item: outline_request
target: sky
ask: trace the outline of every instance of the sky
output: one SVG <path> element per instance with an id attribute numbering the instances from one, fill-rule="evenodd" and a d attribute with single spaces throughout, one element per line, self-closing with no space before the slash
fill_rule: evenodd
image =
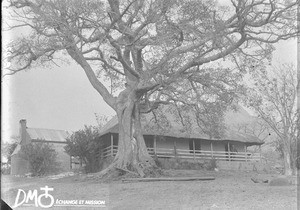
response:
<path id="1" fill-rule="evenodd" d="M 71 131 L 75 131 L 84 127 L 84 125 L 97 125 L 95 113 L 101 115 L 112 116 L 116 113 L 103 101 L 101 96 L 97 92 L 91 85 L 81 67 L 72 62 L 70 64 L 57 67 L 48 68 L 42 67 L 20 72 L 14 75 L 1 78 L 2 98 L 1 130 L 2 141 L 6 142 L 10 141 L 11 136 L 18 135 L 19 123 L 20 119 L 27 119 L 27 127 L 39 128 L 58 129 Z M 273 55 L 273 64 L 288 62 L 292 62 L 296 63 L 297 55 L 297 43 L 294 39 L 293 41 L 282 41 L 276 45 L 276 50 Z M 5 33 L 5 36 L 2 40 L 5 45 L 6 40 L 13 38 L 14 34 Z"/>
<path id="2" fill-rule="evenodd" d="M 83 71 L 75 64 L 59 68 L 47 69 L 33 69 L 26 72 L 21 72 L 12 76 L 9 76 L 2 81 L 2 88 L 4 92 L 2 103 L 4 110 L 3 109 L 2 127 L 4 132 L 11 133 L 7 136 L 18 135 L 18 124 L 20 119 L 26 119 L 28 127 L 56 129 L 75 131 L 81 128 L 85 125 L 96 125 L 95 113 L 111 116 L 114 115 L 114 111 L 104 103 L 100 95 L 92 87 Z"/>

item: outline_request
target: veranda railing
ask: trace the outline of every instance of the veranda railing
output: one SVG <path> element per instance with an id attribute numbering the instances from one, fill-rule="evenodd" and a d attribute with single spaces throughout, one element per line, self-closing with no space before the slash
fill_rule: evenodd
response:
<path id="1" fill-rule="evenodd" d="M 194 150 L 173 149 L 161 148 L 147 148 L 150 155 L 153 156 L 164 158 L 168 158 L 191 159 L 203 159 L 203 160 L 207 159 L 211 159 L 213 158 L 218 160 L 235 161 L 260 161 L 261 159 L 261 154 L 259 153 L 243 152 L 236 152 L 216 151 Z M 111 157 L 115 156 L 117 152 L 118 146 L 114 145 L 113 147 L 109 146 L 103 149 L 102 154 L 102 158 Z"/>

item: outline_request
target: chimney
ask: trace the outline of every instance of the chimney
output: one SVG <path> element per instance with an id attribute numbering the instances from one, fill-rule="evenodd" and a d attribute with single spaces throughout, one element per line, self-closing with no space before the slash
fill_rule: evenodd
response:
<path id="1" fill-rule="evenodd" d="M 26 123 L 26 119 L 22 119 L 18 122 L 20 123 L 20 128 L 19 133 L 21 141 L 20 140 L 21 145 L 27 144 L 26 143 L 26 127 L 27 129 Z"/>

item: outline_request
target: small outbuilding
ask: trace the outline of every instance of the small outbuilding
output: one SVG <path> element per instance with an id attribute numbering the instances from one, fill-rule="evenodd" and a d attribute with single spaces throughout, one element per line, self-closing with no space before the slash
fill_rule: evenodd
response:
<path id="1" fill-rule="evenodd" d="M 66 139 L 69 135 L 68 131 L 62 130 L 58 130 L 38 128 L 28 128 L 26 125 L 26 119 L 22 119 L 20 122 L 20 130 L 19 128 L 20 141 L 16 148 L 12 154 L 11 159 L 11 175 L 24 175 L 30 172 L 30 167 L 29 162 L 22 157 L 21 152 L 21 146 L 31 143 L 40 142 L 45 143 L 49 143 L 57 153 L 57 160 L 60 165 L 61 171 L 69 171 L 71 168 L 71 159 L 69 155 L 65 152 L 64 147 L 66 144 Z"/>

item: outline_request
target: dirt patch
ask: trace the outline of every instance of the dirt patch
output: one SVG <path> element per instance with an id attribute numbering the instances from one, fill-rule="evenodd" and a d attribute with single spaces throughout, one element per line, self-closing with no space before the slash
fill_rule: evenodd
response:
<path id="1" fill-rule="evenodd" d="M 216 178 L 215 180 L 205 181 L 178 181 L 142 182 L 124 183 L 119 180 L 113 181 L 109 183 L 104 183 L 91 179 L 85 179 L 90 175 L 77 175 L 70 177 L 64 177 L 60 179 L 34 178 L 26 178 L 6 176 L 2 176 L 2 197 L 8 204 L 13 205 L 18 189 L 28 190 L 37 189 L 46 185 L 54 188 L 53 196 L 57 199 L 105 199 L 108 209 L 194 209 L 267 209 L 297 209 L 297 185 L 281 186 L 273 186 L 263 183 L 253 183 L 251 177 L 258 176 L 267 179 L 274 179 L 277 175 L 251 173 L 228 171 L 221 171 L 217 172 L 213 171 L 197 170 L 165 170 L 162 176 L 167 177 L 181 177 L 212 176 Z M 55 207 L 52 209 L 67 209 Z M 72 209 L 79 210 L 80 206 Z M 30 209 L 21 207 L 20 209 Z"/>

